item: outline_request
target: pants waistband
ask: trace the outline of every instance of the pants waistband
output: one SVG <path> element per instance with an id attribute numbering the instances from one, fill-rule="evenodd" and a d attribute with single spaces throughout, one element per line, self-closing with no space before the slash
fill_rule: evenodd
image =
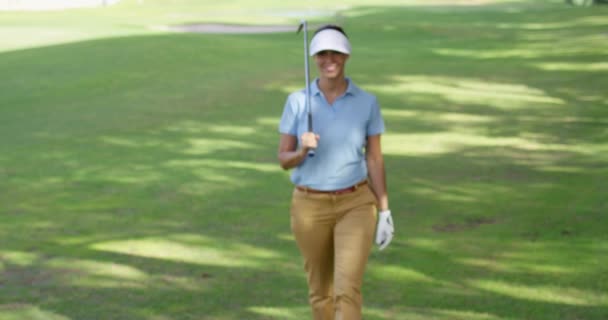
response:
<path id="1" fill-rule="evenodd" d="M 367 185 L 368 181 L 364 179 L 364 181 L 349 187 L 337 190 L 331 190 L 329 191 L 312 189 L 304 186 L 296 186 L 296 189 L 305 192 L 310 193 L 321 194 L 325 194 L 338 195 L 343 194 L 350 193 L 355 191 L 360 187 Z"/>

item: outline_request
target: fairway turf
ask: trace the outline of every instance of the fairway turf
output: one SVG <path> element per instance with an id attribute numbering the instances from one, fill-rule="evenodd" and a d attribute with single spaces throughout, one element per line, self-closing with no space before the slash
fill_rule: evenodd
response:
<path id="1" fill-rule="evenodd" d="M 608 6 L 572 8 L 559 1 L 478 1 L 481 5 L 439 5 L 420 6 L 420 2 L 380 1 L 373 7 L 356 0 L 328 6 L 317 0 L 293 6 L 266 0 L 257 7 L 245 0 L 217 6 L 193 1 L 174 1 L 171 9 L 159 1 L 146 0 L 142 6 L 127 0 L 109 8 L 46 13 L 0 13 L 0 266 L 0 320 L 27 319 L 223 320 L 308 319 L 307 291 L 301 259 L 289 229 L 289 202 L 292 186 L 276 160 L 278 137 L 277 125 L 288 92 L 303 87 L 301 35 L 294 34 L 299 18 L 289 14 L 309 9 L 327 13 L 311 19 L 311 24 L 342 20 L 354 48 L 346 71 L 358 85 L 378 96 L 388 129 L 383 138 L 391 207 L 397 231 L 389 249 L 372 252 L 364 282 L 364 316 L 368 320 L 608 320 L 608 129 L 608 33 Z M 294 33 L 251 35 L 165 33 L 148 26 L 217 21 L 229 23 L 294 24 Z"/>

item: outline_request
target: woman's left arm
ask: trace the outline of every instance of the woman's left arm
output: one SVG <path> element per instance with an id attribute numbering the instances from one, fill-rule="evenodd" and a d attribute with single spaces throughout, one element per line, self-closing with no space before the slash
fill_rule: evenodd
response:
<path id="1" fill-rule="evenodd" d="M 381 135 L 367 136 L 366 159 L 369 181 L 370 179 L 371 188 L 376 197 L 379 211 L 389 210 L 386 182 L 386 177 L 384 163 L 381 146 Z"/>

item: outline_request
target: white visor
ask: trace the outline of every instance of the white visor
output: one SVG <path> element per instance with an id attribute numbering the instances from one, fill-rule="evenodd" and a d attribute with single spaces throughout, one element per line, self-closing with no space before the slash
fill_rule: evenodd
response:
<path id="1" fill-rule="evenodd" d="M 332 29 L 326 29 L 321 31 L 314 36 L 311 41 L 310 48 L 310 55 L 313 56 L 321 51 L 328 50 L 340 52 L 346 54 L 351 54 L 351 46 L 346 36 L 340 32 L 336 30 Z"/>

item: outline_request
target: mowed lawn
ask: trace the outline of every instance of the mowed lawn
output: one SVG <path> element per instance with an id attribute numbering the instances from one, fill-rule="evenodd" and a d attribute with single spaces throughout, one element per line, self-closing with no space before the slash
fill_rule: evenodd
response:
<path id="1" fill-rule="evenodd" d="M 363 287 L 365 320 L 608 320 L 608 6 L 573 8 L 559 1 L 449 1 L 361 1 L 284 3 L 280 1 L 234 1 L 214 5 L 191 1 L 124 1 L 109 8 L 48 12 L 0 12 L 0 320 L 35 319 L 216 320 L 309 319 L 306 284 L 301 259 L 289 229 L 289 203 L 292 185 L 276 161 L 277 125 L 288 93 L 304 86 L 302 37 L 294 33 L 300 16 L 308 17 L 313 25 L 338 21 L 345 26 L 354 48 L 347 71 L 357 84 L 378 96 L 388 128 L 383 140 L 391 206 L 396 226 L 395 242 L 385 251 L 372 251 Z M 197 34 L 164 32 L 158 26 L 200 22 L 294 24 L 294 32 L 266 34 Z"/>

